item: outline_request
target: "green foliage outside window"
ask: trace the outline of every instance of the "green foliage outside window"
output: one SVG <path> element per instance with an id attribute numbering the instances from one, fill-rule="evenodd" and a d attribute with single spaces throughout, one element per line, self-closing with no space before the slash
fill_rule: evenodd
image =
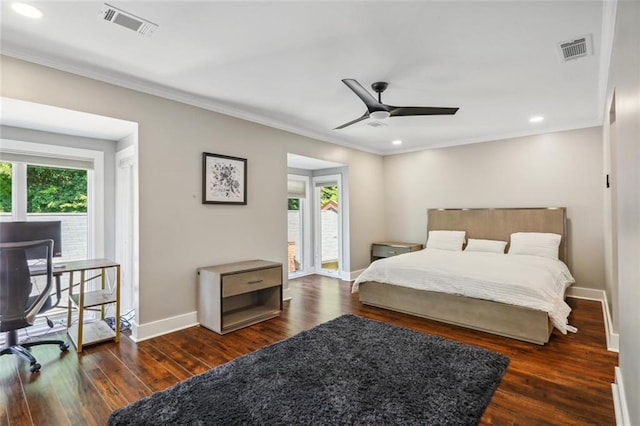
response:
<path id="1" fill-rule="evenodd" d="M 0 212 L 12 212 L 12 181 L 11 177 L 12 173 L 12 165 L 9 163 L 0 162 Z"/>
<path id="2" fill-rule="evenodd" d="M 321 207 L 325 206 L 328 202 L 333 201 L 337 203 L 338 201 L 338 189 L 336 185 L 331 186 L 325 186 L 321 188 Z"/>
<path id="3" fill-rule="evenodd" d="M 27 213 L 87 212 L 87 172 L 83 170 L 67 169 L 27 165 Z M 0 163 L 0 212 L 10 212 L 12 208 L 11 199 L 12 175 L 12 167 L 10 163 Z"/>
<path id="4" fill-rule="evenodd" d="M 288 198 L 288 210 L 299 210 L 300 208 L 300 199 L 296 198 Z"/>
<path id="5" fill-rule="evenodd" d="M 87 212 L 87 172 L 83 170 L 66 169 L 37 166 L 27 166 L 27 198 L 28 202 L 27 211 L 33 213 L 76 212 Z"/>
<path id="6" fill-rule="evenodd" d="M 321 207 L 325 206 L 330 201 L 338 202 L 338 189 L 336 185 L 331 186 L 326 186 L 321 188 Z M 300 210 L 300 199 L 296 198 L 288 198 L 288 210 Z"/>

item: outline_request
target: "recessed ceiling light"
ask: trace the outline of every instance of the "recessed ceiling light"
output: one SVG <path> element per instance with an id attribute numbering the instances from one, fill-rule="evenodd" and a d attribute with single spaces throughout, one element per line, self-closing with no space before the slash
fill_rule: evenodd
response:
<path id="1" fill-rule="evenodd" d="M 37 19 L 42 17 L 43 13 L 37 8 L 31 5 L 24 3 L 15 2 L 11 4 L 12 9 L 17 13 L 26 17 Z"/>
<path id="2" fill-rule="evenodd" d="M 402 144 L 402 140 L 395 140 L 391 142 L 393 143 L 391 144 L 396 145 L 400 145 Z"/>
<path id="3" fill-rule="evenodd" d="M 544 117 L 542 116 L 534 116 L 529 119 L 529 122 L 534 123 L 542 122 L 544 119 Z"/>

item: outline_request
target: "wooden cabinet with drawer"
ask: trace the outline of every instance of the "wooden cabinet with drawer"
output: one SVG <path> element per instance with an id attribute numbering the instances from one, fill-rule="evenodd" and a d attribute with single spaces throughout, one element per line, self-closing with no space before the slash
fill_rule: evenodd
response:
<path id="1" fill-rule="evenodd" d="M 371 262 L 383 258 L 390 257 L 423 249 L 423 244 L 400 242 L 373 242 L 371 249 Z"/>
<path id="2" fill-rule="evenodd" d="M 198 319 L 201 325 L 219 334 L 223 334 L 272 318 L 279 316 L 282 310 L 282 263 L 262 260 L 249 261 L 204 267 L 198 269 Z"/>

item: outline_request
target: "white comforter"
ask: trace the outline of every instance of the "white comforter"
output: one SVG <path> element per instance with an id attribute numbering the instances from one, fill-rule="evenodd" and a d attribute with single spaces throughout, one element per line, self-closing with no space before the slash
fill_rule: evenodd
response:
<path id="1" fill-rule="evenodd" d="M 488 300 L 526 307 L 547 312 L 555 327 L 565 334 L 569 331 L 576 332 L 575 328 L 569 325 L 567 319 L 571 309 L 564 301 L 564 293 L 566 288 L 575 281 L 567 267 L 562 261 L 537 256 L 500 254 L 481 252 L 450 251 L 433 249 L 419 251 L 378 260 L 372 263 L 354 282 L 352 291 L 357 293 L 360 282 L 373 281 Z"/>

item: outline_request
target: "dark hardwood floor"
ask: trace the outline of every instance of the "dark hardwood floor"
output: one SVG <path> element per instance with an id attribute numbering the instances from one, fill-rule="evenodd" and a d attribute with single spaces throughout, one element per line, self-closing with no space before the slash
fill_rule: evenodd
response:
<path id="1" fill-rule="evenodd" d="M 599 302 L 574 299 L 567 299 L 573 310 L 569 321 L 579 329 L 577 334 L 562 335 L 556 331 L 547 345 L 539 346 L 362 305 L 350 291 L 350 283 L 316 276 L 289 281 L 294 300 L 286 301 L 283 316 L 222 336 L 197 326 L 135 344 L 125 335 L 119 344 L 111 342 L 87 347 L 81 355 L 72 350 L 61 355 L 56 345 L 35 347 L 32 351 L 42 365 L 41 373 L 30 373 L 27 363 L 14 356 L 0 356 L 0 425 L 104 425 L 111 411 L 237 357 L 346 313 L 351 313 L 424 332 L 438 335 L 503 353 L 511 359 L 508 369 L 481 421 L 483 425 L 615 425 L 611 386 L 618 355 L 606 350 L 602 310 Z"/>

